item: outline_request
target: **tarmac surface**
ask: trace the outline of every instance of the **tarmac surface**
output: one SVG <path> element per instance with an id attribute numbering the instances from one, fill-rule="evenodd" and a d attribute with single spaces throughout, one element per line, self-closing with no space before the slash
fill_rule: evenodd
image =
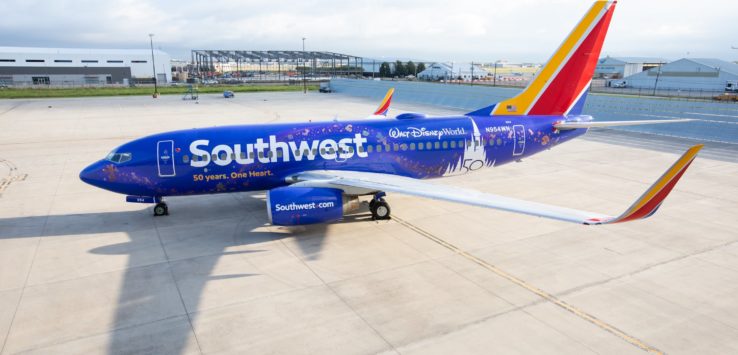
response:
<path id="1" fill-rule="evenodd" d="M 733 160 L 698 157 L 655 216 L 647 220 L 612 226 L 582 226 L 486 209 L 393 194 L 387 197 L 395 217 L 389 221 L 372 221 L 367 210 L 347 217 L 340 223 L 290 228 L 268 226 L 263 192 L 169 198 L 170 217 L 152 217 L 152 206 L 124 203 L 124 197 L 80 182 L 78 172 L 123 142 L 151 133 L 183 128 L 264 122 L 318 120 L 369 115 L 379 102 L 333 94 L 254 93 L 227 100 L 215 95 L 202 95 L 199 105 L 176 96 L 30 100 L 0 101 L 0 253 L 0 354 L 51 354 L 138 353 L 161 354 L 235 353 L 346 354 L 399 353 L 405 354 L 494 353 L 639 354 L 645 351 L 679 354 L 738 353 L 738 163 Z M 513 197 L 614 214 L 623 211 L 693 143 L 674 139 L 654 150 L 641 143 L 630 145 L 621 133 L 609 141 L 607 131 L 557 147 L 520 163 L 437 181 Z M 417 106 L 395 105 L 390 113 L 419 110 Z M 430 114 L 449 112 L 431 107 Z"/>

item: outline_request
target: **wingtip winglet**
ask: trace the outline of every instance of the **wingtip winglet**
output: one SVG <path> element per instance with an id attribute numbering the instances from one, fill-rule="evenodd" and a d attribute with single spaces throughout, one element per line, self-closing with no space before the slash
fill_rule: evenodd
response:
<path id="1" fill-rule="evenodd" d="M 381 115 L 382 116 L 386 116 L 388 112 L 391 102 L 394 91 L 394 88 L 390 88 L 387 92 L 385 96 L 377 109 L 374 113 L 373 115 L 377 116 Z"/>
<path id="2" fill-rule="evenodd" d="M 704 146 L 702 143 L 689 148 L 644 194 L 629 208 L 622 214 L 617 217 L 609 219 L 593 218 L 584 222 L 584 224 L 610 224 L 619 223 L 648 218 L 655 213 L 669 194 L 696 157 L 699 152 Z"/>

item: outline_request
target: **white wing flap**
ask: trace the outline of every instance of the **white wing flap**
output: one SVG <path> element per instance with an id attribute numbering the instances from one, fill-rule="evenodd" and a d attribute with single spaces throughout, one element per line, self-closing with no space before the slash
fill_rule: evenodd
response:
<path id="1" fill-rule="evenodd" d="M 522 200 L 445 185 L 429 183 L 421 180 L 386 174 L 345 171 L 311 171 L 298 174 L 293 177 L 293 181 L 299 181 L 293 186 L 330 187 L 354 191 L 358 188 L 367 193 L 379 191 L 392 192 L 466 204 L 554 219 L 582 224 L 587 223 L 593 219 L 606 220 L 613 218 L 606 215 Z"/>

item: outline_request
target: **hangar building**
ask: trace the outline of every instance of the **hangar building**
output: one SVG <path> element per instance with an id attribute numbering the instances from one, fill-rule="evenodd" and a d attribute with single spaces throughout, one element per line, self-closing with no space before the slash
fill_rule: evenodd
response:
<path id="1" fill-rule="evenodd" d="M 594 78 L 615 79 L 619 79 L 639 73 L 664 64 L 668 62 L 667 60 L 662 58 L 640 57 L 613 57 L 607 56 L 598 60 L 595 71 Z"/>
<path id="2" fill-rule="evenodd" d="M 445 63 L 433 63 L 417 75 L 419 79 L 426 80 L 435 80 L 446 79 L 453 80 L 460 77 L 463 80 L 471 80 L 473 75 L 473 79 L 481 79 L 486 77 L 490 74 L 478 64 L 464 63 L 457 63 L 456 65 L 452 65 Z"/>
<path id="3" fill-rule="evenodd" d="M 150 49 L 102 49 L 56 48 L 7 47 L 0 47 L 0 83 L 7 85 L 87 85 L 126 84 L 142 79 L 150 81 L 153 77 L 152 58 Z M 165 52 L 158 50 L 154 50 L 154 61 L 156 65 L 156 75 L 159 83 L 171 82 L 170 56 Z"/>
<path id="4" fill-rule="evenodd" d="M 664 90 L 691 90 L 724 91 L 727 83 L 738 81 L 738 64 L 717 59 L 695 58 L 684 58 L 664 65 L 659 68 L 654 68 L 625 78 L 628 87 L 639 88 L 656 88 Z"/>

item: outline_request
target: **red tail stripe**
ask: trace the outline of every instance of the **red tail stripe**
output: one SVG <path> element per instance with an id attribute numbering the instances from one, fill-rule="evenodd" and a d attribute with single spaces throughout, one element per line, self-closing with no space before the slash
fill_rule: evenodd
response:
<path id="1" fill-rule="evenodd" d="M 580 45 L 576 51 L 569 59 L 550 84 L 541 95 L 529 112 L 530 115 L 559 115 L 564 114 L 577 98 L 590 80 L 598 59 L 615 7 L 614 3 L 591 31 L 587 37 Z"/>

